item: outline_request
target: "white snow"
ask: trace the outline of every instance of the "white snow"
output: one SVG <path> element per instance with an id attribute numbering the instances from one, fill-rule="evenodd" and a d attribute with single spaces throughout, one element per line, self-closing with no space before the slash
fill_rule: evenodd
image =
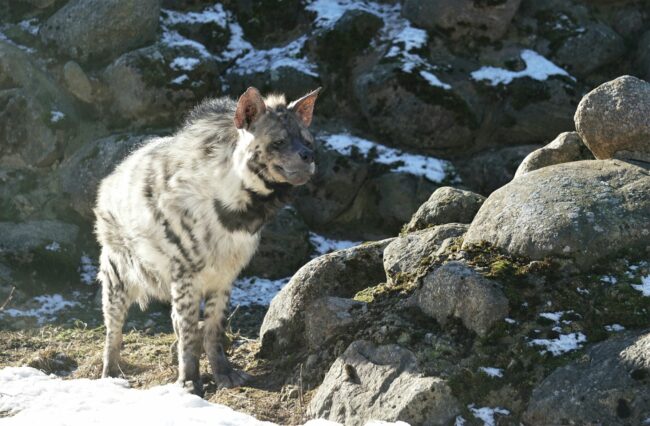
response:
<path id="1" fill-rule="evenodd" d="M 484 422 L 484 426 L 495 426 L 495 414 L 505 415 L 509 415 L 510 411 L 506 409 L 498 407 L 494 408 L 488 407 L 475 408 L 473 404 L 467 406 L 474 416 L 476 418 Z"/>
<path id="2" fill-rule="evenodd" d="M 453 168 L 450 162 L 436 158 L 416 154 L 412 154 L 393 148 L 388 147 L 368 140 L 345 133 L 322 135 L 321 138 L 326 146 L 344 155 L 350 155 L 356 150 L 365 156 L 372 154 L 372 160 L 377 163 L 391 165 L 396 164 L 394 171 L 409 173 L 419 176 L 423 176 L 431 181 L 439 183 L 445 179 Z"/>
<path id="3" fill-rule="evenodd" d="M 315 248 L 315 257 L 335 251 L 346 249 L 361 244 L 358 241 L 340 240 L 331 239 L 315 233 L 310 231 L 310 241 Z"/>
<path id="4" fill-rule="evenodd" d="M 38 306 L 35 308 L 22 310 L 13 308 L 0 312 L 0 316 L 5 315 L 13 317 L 36 317 L 39 324 L 42 324 L 54 316 L 63 309 L 70 307 L 77 306 L 78 302 L 65 300 L 60 294 L 53 294 L 49 295 L 45 295 L 37 296 L 31 299 L 30 303 Z"/>
<path id="5" fill-rule="evenodd" d="M 18 23 L 19 27 L 30 34 L 35 36 L 38 35 L 39 29 L 40 27 L 36 18 L 34 18 L 30 19 L 24 20 Z"/>
<path id="6" fill-rule="evenodd" d="M 162 9 L 163 22 L 168 25 L 172 25 L 181 23 L 194 24 L 214 23 L 225 29 L 228 22 L 228 14 L 220 3 L 218 3 L 213 6 L 207 8 L 200 12 L 180 12 L 167 9 Z"/>
<path id="7" fill-rule="evenodd" d="M 466 422 L 466 420 L 460 415 L 456 417 L 454 424 L 454 426 L 465 426 Z"/>
<path id="8" fill-rule="evenodd" d="M 624 331 L 625 329 L 625 327 L 619 324 L 613 324 L 609 325 L 605 325 L 604 327 L 606 331 L 611 332 L 617 332 Z"/>
<path id="9" fill-rule="evenodd" d="M 509 318 L 508 317 L 503 320 L 509 324 L 515 324 L 518 322 L 515 319 Z"/>
<path id="10" fill-rule="evenodd" d="M 563 311 L 559 311 L 557 312 L 550 312 L 540 313 L 539 316 L 551 320 L 555 322 L 559 322 L 565 312 Z"/>
<path id="11" fill-rule="evenodd" d="M 190 57 L 176 57 L 169 66 L 175 70 L 191 71 L 199 65 L 201 59 Z"/>
<path id="12" fill-rule="evenodd" d="M 632 284 L 632 287 L 637 290 L 641 292 L 643 296 L 650 297 L 650 275 L 642 277 L 641 278 L 641 284 Z"/>
<path id="13" fill-rule="evenodd" d="M 171 81 L 172 84 L 177 84 L 179 85 L 183 83 L 188 80 L 189 80 L 189 76 L 187 74 L 183 74 L 179 76 Z"/>
<path id="14" fill-rule="evenodd" d="M 261 72 L 268 70 L 276 70 L 282 67 L 288 67 L 296 69 L 303 73 L 314 77 L 318 77 L 317 66 L 301 56 L 301 52 L 307 39 L 305 35 L 283 46 L 264 50 L 258 50 L 250 48 L 250 51 L 238 59 L 233 67 L 228 71 L 243 75 Z M 234 46 L 230 53 L 224 53 L 224 55 L 228 55 L 244 46 L 240 41 L 235 40 Z"/>
<path id="15" fill-rule="evenodd" d="M 529 77 L 535 80 L 543 81 L 555 75 L 568 77 L 575 80 L 575 78 L 571 76 L 564 70 L 534 51 L 526 49 L 521 52 L 521 58 L 526 65 L 526 69 L 519 71 L 512 71 L 497 67 L 485 66 L 471 73 L 471 77 L 477 81 L 485 80 L 489 81 L 492 86 L 496 86 L 500 84 L 508 84 L 518 78 Z"/>
<path id="16" fill-rule="evenodd" d="M 59 252 L 61 248 L 60 244 L 58 242 L 54 241 L 52 242 L 46 246 L 45 247 L 46 250 L 54 252 Z"/>
<path id="17" fill-rule="evenodd" d="M 614 276 L 608 275 L 604 275 L 606 276 L 602 276 L 600 279 L 601 282 L 613 285 L 617 283 L 617 278 Z"/>
<path id="18" fill-rule="evenodd" d="M 582 343 L 586 342 L 586 336 L 580 332 L 575 333 L 563 334 L 555 339 L 534 339 L 529 342 L 529 346 L 541 346 L 546 348 L 539 353 L 543 354 L 550 352 L 553 356 L 558 356 L 571 351 L 576 350 L 582 347 Z"/>
<path id="19" fill-rule="evenodd" d="M 433 86 L 438 86 L 448 90 L 452 89 L 451 85 L 444 83 L 438 79 L 435 75 L 427 71 L 423 70 L 421 72 L 420 70 L 420 75 L 424 78 Z"/>
<path id="20" fill-rule="evenodd" d="M 230 302 L 232 306 L 244 306 L 257 305 L 268 306 L 273 298 L 289 281 L 290 277 L 274 280 L 256 277 L 245 277 L 236 280 L 232 289 Z"/>
<path id="21" fill-rule="evenodd" d="M 64 112 L 53 110 L 50 113 L 50 120 L 52 123 L 56 123 L 62 120 L 65 116 Z"/>
<path id="22" fill-rule="evenodd" d="M 129 388 L 128 382 L 123 379 L 104 379 L 94 380 L 86 379 L 64 380 L 29 367 L 6 367 L 0 370 L 0 412 L 11 416 L 2 419 L 2 424 L 10 426 L 44 424 L 51 426 L 105 426 L 140 424 L 175 426 L 237 426 L 274 425 L 273 423 L 260 421 L 249 415 L 235 411 L 223 405 L 211 403 L 197 396 L 189 394 L 179 386 L 171 384 L 141 390 Z M 333 426 L 339 424 L 325 420 L 319 419 L 307 422 L 304 426 Z M 409 426 L 402 422 L 393 423 L 370 421 L 365 426 Z"/>
<path id="23" fill-rule="evenodd" d="M 490 367 L 480 367 L 479 370 L 491 377 L 495 377 L 499 378 L 503 377 L 503 370 L 498 368 Z"/>
<path id="24" fill-rule="evenodd" d="M 81 282 L 87 285 L 91 285 L 96 282 L 98 269 L 91 258 L 85 254 L 81 255 L 79 270 Z"/>

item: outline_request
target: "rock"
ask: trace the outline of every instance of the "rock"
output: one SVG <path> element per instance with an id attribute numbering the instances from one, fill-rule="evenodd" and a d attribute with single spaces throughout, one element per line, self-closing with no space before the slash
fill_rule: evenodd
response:
<path id="1" fill-rule="evenodd" d="M 309 228 L 294 209 L 286 208 L 279 211 L 275 218 L 263 228 L 259 247 L 250 263 L 244 271 L 244 275 L 249 275 L 272 279 L 277 279 L 290 276 L 294 273 L 303 265 L 309 261 L 312 248 L 309 238 Z"/>
<path id="2" fill-rule="evenodd" d="M 650 84 L 642 80 L 629 76 L 623 76 L 601 85 L 586 95 L 579 104 L 574 117 L 576 128 L 582 139 L 596 158 L 601 159 L 618 158 L 650 162 Z"/>
<path id="3" fill-rule="evenodd" d="M 453 40 L 466 36 L 478 38 L 486 38 L 493 42 L 504 36 L 514 15 L 519 7 L 521 0 L 485 1 L 462 0 L 405 0 L 402 14 L 416 25 L 431 30 L 443 29 Z"/>
<path id="4" fill-rule="evenodd" d="M 638 75 L 642 78 L 649 82 L 650 78 L 650 31 L 645 32 L 639 41 L 636 56 L 636 67 L 638 71 Z"/>
<path id="5" fill-rule="evenodd" d="M 461 237 L 468 230 L 468 225 L 453 223 L 440 225 L 403 235 L 396 238 L 389 244 L 384 251 L 383 263 L 388 285 L 393 286 L 401 282 L 415 277 L 421 270 L 424 262 L 425 270 L 428 263 L 423 261 L 430 256 L 437 253 L 442 247 L 446 239 Z"/>
<path id="6" fill-rule="evenodd" d="M 650 172 L 641 167 L 616 160 L 593 160 L 559 164 L 536 170 L 521 176 L 490 195 L 479 211 L 465 236 L 463 247 L 485 242 L 516 255 L 538 260 L 553 257 L 572 259 L 579 268 L 586 269 L 598 262 L 615 255 L 622 250 L 643 251 L 648 249 L 650 234 L 650 199 L 646 196 L 650 190 Z"/>
<path id="7" fill-rule="evenodd" d="M 85 62 L 110 60 L 129 50 L 141 46 L 154 39 L 157 31 L 160 12 L 160 0 L 72 0 L 50 17 L 42 26 L 39 33 L 42 41 L 46 44 L 54 45 L 61 54 Z"/>
<path id="8" fill-rule="evenodd" d="M 42 221 L 31 221 L 22 223 L 4 222 L 0 222 L 0 255 L 22 256 L 37 249 L 45 249 L 45 246 L 55 243 L 54 247 L 59 246 L 69 246 L 75 244 L 79 230 L 77 226 L 56 221 L 46 220 Z M 52 247 L 51 251 L 57 251 L 58 249 Z"/>
<path id="9" fill-rule="evenodd" d="M 299 0 L 268 0 L 262 1 L 236 0 L 229 2 L 228 7 L 233 9 L 238 22 L 243 29 L 246 39 L 257 45 L 266 45 L 274 43 L 281 44 L 291 38 L 295 33 L 295 29 L 307 20 L 304 9 L 304 3 Z"/>
<path id="10" fill-rule="evenodd" d="M 63 74 L 64 80 L 68 89 L 75 97 L 84 102 L 89 103 L 93 101 L 92 93 L 93 91 L 92 86 L 87 76 L 79 64 L 73 61 L 68 61 L 63 68 Z"/>
<path id="11" fill-rule="evenodd" d="M 384 240 L 365 244 L 344 250 L 337 251 L 314 259 L 301 268 L 290 281 L 272 300 L 260 330 L 261 352 L 264 356 L 280 355 L 294 351 L 296 347 L 305 346 L 305 314 L 307 307 L 317 299 L 327 296 L 350 298 L 364 288 L 381 282 L 385 279 L 382 263 L 383 250 L 392 240 Z"/>
<path id="12" fill-rule="evenodd" d="M 463 160 L 456 163 L 459 172 L 463 183 L 476 192 L 487 195 L 491 193 L 512 180 L 519 165 L 525 158 L 528 154 L 541 147 L 538 145 L 523 145 L 521 146 L 508 147 L 497 149 L 491 149 L 484 151 L 469 159 Z"/>
<path id="13" fill-rule="evenodd" d="M 624 39 L 609 27 L 601 23 L 589 23 L 576 35 L 566 39 L 554 54 L 554 59 L 561 65 L 567 68 L 568 71 L 576 76 L 583 78 L 588 76 L 589 74 L 605 65 L 612 63 L 623 56 L 626 50 Z"/>
<path id="14" fill-rule="evenodd" d="M 616 337 L 594 345 L 579 359 L 557 369 L 533 390 L 528 407 L 523 417 L 524 422 L 530 424 L 643 424 L 648 417 L 648 407 L 650 407 L 650 334 L 646 333 Z"/>
<path id="15" fill-rule="evenodd" d="M 515 174 L 515 178 L 531 171 L 544 167 L 556 164 L 584 160 L 589 160 L 594 158 L 586 146 L 582 141 L 578 133 L 574 132 L 566 132 L 561 134 L 549 144 L 532 152 L 522 161 Z"/>
<path id="16" fill-rule="evenodd" d="M 445 264 L 425 276 L 422 281 L 422 286 L 413 296 L 413 302 L 425 313 L 435 318 L 443 327 L 449 317 L 459 318 L 467 328 L 484 337 L 494 324 L 503 320 L 509 313 L 508 300 L 495 282 L 487 279 L 463 263 L 453 261 Z"/>
<path id="17" fill-rule="evenodd" d="M 112 99 L 109 107 L 113 113 L 130 124 L 168 126 L 170 122 L 178 123 L 188 110 L 206 96 L 219 96 L 219 90 L 215 88 L 213 83 L 218 73 L 218 65 L 213 58 L 205 57 L 191 46 L 168 46 L 162 43 L 159 43 L 129 52 L 119 57 L 104 70 L 102 78 Z"/>
<path id="18" fill-rule="evenodd" d="M 310 348 L 318 348 L 323 345 L 346 326 L 354 322 L 355 318 L 367 310 L 366 304 L 355 300 L 336 297 L 324 297 L 317 299 L 308 306 L 305 315 L 306 320 L 305 325 L 305 332 Z"/>
<path id="19" fill-rule="evenodd" d="M 440 225 L 450 223 L 470 223 L 486 198 L 472 192 L 450 187 L 442 187 L 434 191 L 428 200 L 422 205 L 412 217 L 405 229 L 406 232 L 411 232 L 431 226 Z"/>
<path id="20" fill-rule="evenodd" d="M 61 189 L 63 193 L 70 197 L 70 204 L 73 209 L 88 221 L 94 221 L 93 209 L 96 201 L 96 194 L 98 186 L 102 179 L 112 172 L 114 168 L 119 162 L 153 135 L 143 135 L 124 134 L 115 135 L 89 142 L 84 145 L 69 158 L 64 161 L 60 168 Z"/>
<path id="21" fill-rule="evenodd" d="M 400 64 L 388 63 L 374 66 L 368 71 L 357 77 L 354 83 L 354 92 L 362 113 L 370 128 L 385 139 L 398 146 L 423 151 L 433 155 L 448 155 L 452 152 L 456 153 L 465 149 L 472 145 L 472 129 L 477 127 L 477 118 L 469 103 L 451 87 L 447 89 L 430 83 L 419 73 L 405 72 Z"/>
<path id="22" fill-rule="evenodd" d="M 397 345 L 375 346 L 365 341 L 354 341 L 333 364 L 313 398 L 306 415 L 313 418 L 322 418 L 348 425 L 363 425 L 370 419 L 386 421 L 404 421 L 410 424 L 433 425 L 445 425 L 451 422 L 459 412 L 459 405 L 446 382 L 442 379 L 435 377 L 423 377 L 419 374 L 415 354 Z"/>

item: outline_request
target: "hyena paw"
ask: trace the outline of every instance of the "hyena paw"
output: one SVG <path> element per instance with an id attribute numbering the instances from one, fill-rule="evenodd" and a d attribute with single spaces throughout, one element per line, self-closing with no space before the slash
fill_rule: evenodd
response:
<path id="1" fill-rule="evenodd" d="M 229 370 L 222 373 L 217 373 L 213 376 L 216 383 L 218 389 L 230 388 L 242 386 L 251 379 L 251 376 L 244 372 L 240 370 L 234 368 L 230 368 Z"/>
<path id="2" fill-rule="evenodd" d="M 189 393 L 202 397 L 204 396 L 203 385 L 200 378 L 195 380 L 182 380 L 180 379 L 176 382 L 185 389 Z"/>
<path id="3" fill-rule="evenodd" d="M 122 372 L 118 365 L 106 366 L 106 364 L 103 368 L 102 373 L 102 378 L 117 378 L 122 377 Z"/>

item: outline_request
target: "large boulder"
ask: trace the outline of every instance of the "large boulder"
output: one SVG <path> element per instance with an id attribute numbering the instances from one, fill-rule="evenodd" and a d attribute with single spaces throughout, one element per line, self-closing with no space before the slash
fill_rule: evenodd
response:
<path id="1" fill-rule="evenodd" d="M 633 76 L 623 76 L 601 85 L 586 95 L 579 104 L 574 118 L 577 131 L 596 158 L 601 159 L 617 158 L 650 162 L 650 84 Z"/>
<path id="2" fill-rule="evenodd" d="M 449 34 L 452 39 L 457 39 L 465 36 L 486 38 L 492 41 L 499 39 L 506 33 L 510 23 L 522 0 L 483 1 L 463 0 L 405 0 L 402 14 L 416 25 L 431 30 L 437 30 L 441 29 Z"/>
<path id="3" fill-rule="evenodd" d="M 470 223 L 486 198 L 473 192 L 450 187 L 442 187 L 435 190 L 426 202 L 422 204 L 406 226 L 405 231 L 410 232 L 426 228 L 426 227 L 451 223 Z"/>
<path id="4" fill-rule="evenodd" d="M 154 39 L 157 31 L 160 12 L 160 0 L 74 0 L 69 2 L 46 21 L 41 28 L 39 34 L 44 43 L 54 45 L 60 53 L 83 62 L 96 61 L 108 61 L 131 49 L 146 44 Z"/>
<path id="5" fill-rule="evenodd" d="M 131 152 L 153 136 L 145 135 L 121 134 L 111 136 L 86 143 L 70 157 L 63 162 L 59 170 L 61 182 L 62 192 L 70 197 L 70 205 L 76 212 L 89 221 L 94 221 L 93 209 L 96 201 L 97 188 L 102 179 L 112 172 L 116 165 Z"/>
<path id="6" fill-rule="evenodd" d="M 650 31 L 646 31 L 640 39 L 635 57 L 636 57 L 636 65 L 638 72 L 641 77 L 647 81 L 650 80 Z"/>
<path id="7" fill-rule="evenodd" d="M 616 160 L 590 160 L 553 165 L 524 174 L 490 195 L 480 209 L 465 236 L 463 248 L 486 242 L 509 253 L 534 259 L 553 257 L 572 259 L 577 267 L 587 269 L 596 263 L 618 253 L 622 250 L 649 250 L 650 230 L 650 172 L 645 168 Z"/>
<path id="8" fill-rule="evenodd" d="M 435 377 L 422 377 L 418 371 L 417 360 L 413 353 L 396 345 L 376 346 L 366 341 L 354 341 L 333 364 L 313 398 L 308 410 L 308 416 L 322 418 L 348 425 L 362 425 L 371 419 L 386 421 L 403 421 L 415 425 L 445 425 L 450 423 L 459 412 L 459 405 L 445 380 Z"/>
<path id="9" fill-rule="evenodd" d="M 308 263 L 297 272 L 290 281 L 272 300 L 260 330 L 260 337 L 262 344 L 261 353 L 267 356 L 277 355 L 294 351 L 296 347 L 303 347 L 306 341 L 305 326 L 307 307 L 319 298 L 330 296 L 349 298 L 355 295 L 360 290 L 384 281 L 385 277 L 382 265 L 383 250 L 391 240 L 382 240 L 334 252 L 317 258 Z"/>
<path id="10" fill-rule="evenodd" d="M 323 297 L 316 300 L 307 307 L 305 329 L 306 338 L 310 348 L 318 348 L 327 344 L 331 338 L 339 333 L 347 326 L 353 323 L 359 316 L 367 311 L 367 307 L 365 303 L 351 299 L 336 297 Z"/>
<path id="11" fill-rule="evenodd" d="M 515 178 L 534 170 L 551 165 L 575 161 L 588 160 L 594 158 L 586 146 L 582 141 L 578 133 L 574 132 L 566 132 L 561 134 L 551 142 L 543 147 L 534 151 L 527 156 L 519 166 L 515 174 Z"/>
<path id="12" fill-rule="evenodd" d="M 422 281 L 422 287 L 417 290 L 412 300 L 423 312 L 435 318 L 440 324 L 444 325 L 450 317 L 458 318 L 463 322 L 464 326 L 482 336 L 486 335 L 494 324 L 503 320 L 509 312 L 508 300 L 496 283 L 485 278 L 473 269 L 461 262 L 452 261 L 447 263 L 425 276 Z"/>
<path id="13" fill-rule="evenodd" d="M 383 263 L 387 279 L 387 284 L 392 286 L 416 278 L 421 272 L 426 272 L 427 260 L 430 256 L 445 248 L 445 242 L 451 239 L 461 237 L 468 230 L 468 225 L 454 223 L 431 227 L 423 230 L 405 234 L 396 238 L 388 245 L 384 251 Z"/>
<path id="14" fill-rule="evenodd" d="M 627 335 L 611 339 L 593 346 L 579 359 L 554 371 L 539 385 L 533 391 L 523 420 L 529 424 L 646 424 L 649 414 L 650 398 L 650 336 L 647 332 L 639 335 Z"/>

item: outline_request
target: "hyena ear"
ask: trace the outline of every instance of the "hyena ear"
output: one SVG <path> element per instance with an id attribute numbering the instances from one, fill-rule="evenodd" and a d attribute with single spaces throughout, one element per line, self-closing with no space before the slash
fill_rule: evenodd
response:
<path id="1" fill-rule="evenodd" d="M 259 91 L 253 87 L 249 87 L 240 97 L 237 104 L 234 120 L 235 126 L 239 129 L 247 127 L 263 114 L 267 110 L 263 99 Z"/>
<path id="2" fill-rule="evenodd" d="M 323 89 L 320 87 L 315 90 L 295 101 L 289 104 L 288 109 L 294 111 L 299 118 L 300 118 L 304 125 L 308 127 L 311 123 L 313 115 L 313 111 L 315 103 L 319 93 Z"/>

